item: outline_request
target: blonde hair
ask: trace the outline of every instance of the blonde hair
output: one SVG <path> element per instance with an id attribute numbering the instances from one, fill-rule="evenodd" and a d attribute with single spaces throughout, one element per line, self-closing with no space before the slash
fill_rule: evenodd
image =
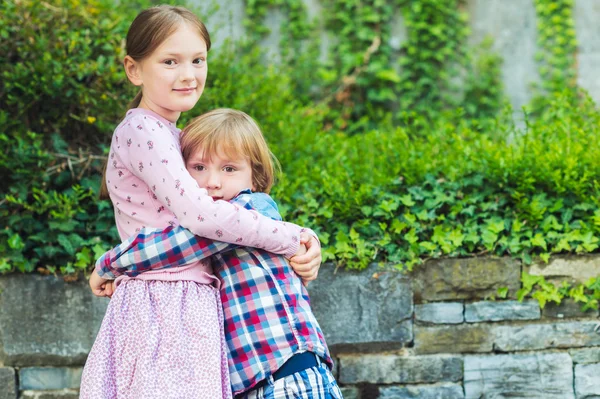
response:
<path id="1" fill-rule="evenodd" d="M 165 5 L 159 5 L 141 11 L 130 25 L 126 38 L 126 54 L 131 57 L 136 61 L 141 61 L 151 54 L 169 37 L 175 32 L 182 23 L 186 23 L 197 29 L 198 33 L 205 43 L 207 47 L 207 52 L 211 47 L 211 43 L 210 36 L 206 27 L 202 21 L 192 12 L 184 7 Z M 106 179 L 107 160 L 104 165 L 103 173 L 100 191 L 99 199 L 109 199 L 109 194 Z M 138 107 L 142 99 L 142 91 L 141 89 L 127 107 L 130 109 Z"/>
<path id="2" fill-rule="evenodd" d="M 257 123 L 247 114 L 238 110 L 222 108 L 210 111 L 194 119 L 183 129 L 181 137 L 181 149 L 183 158 L 186 162 L 201 149 L 201 158 L 209 157 L 222 151 L 226 156 L 235 157 L 242 156 L 248 160 L 251 166 L 254 191 L 269 193 L 274 183 L 276 170 L 279 171 L 279 163 L 271 152 Z"/>

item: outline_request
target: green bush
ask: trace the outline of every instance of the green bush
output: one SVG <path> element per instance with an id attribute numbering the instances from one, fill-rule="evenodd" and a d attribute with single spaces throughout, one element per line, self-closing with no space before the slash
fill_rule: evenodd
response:
<path id="1" fill-rule="evenodd" d="M 544 98 L 544 108 L 521 129 L 514 128 L 510 108 L 499 114 L 493 112 L 501 100 L 500 82 L 495 78 L 499 60 L 483 52 L 466 87 L 469 100 L 463 108 L 439 110 L 437 118 L 408 111 L 400 124 L 397 115 L 380 110 L 376 127 L 353 116 L 354 125 L 331 124 L 341 113 L 324 102 L 312 103 L 306 95 L 307 82 L 296 81 L 314 66 L 306 60 L 298 74 L 297 58 L 290 65 L 266 66 L 259 50 L 249 51 L 247 46 L 229 43 L 222 52 L 209 55 L 209 82 L 198 107 L 182 116 L 180 124 L 207 110 L 226 106 L 245 110 L 259 121 L 284 169 L 273 192 L 286 219 L 315 229 L 323 241 L 325 258 L 345 267 L 359 269 L 374 261 L 390 262 L 409 269 L 426 259 L 448 256 L 511 255 L 530 263 L 534 256 L 547 260 L 550 254 L 596 252 L 600 243 L 599 164 L 600 114 L 591 100 L 573 89 Z M 88 269 L 98 255 L 118 242 L 110 202 L 97 200 L 100 172 L 112 131 L 134 93 L 121 70 L 122 37 L 139 7 L 115 8 L 112 1 L 89 1 L 62 0 L 54 5 L 39 1 L 10 1 L 0 4 L 0 94 L 0 139 L 5 149 L 0 154 L 0 169 L 4 178 L 0 184 L 0 272 L 36 270 L 68 274 Z M 549 297 L 557 294 L 541 282 L 533 282 L 541 285 Z"/>

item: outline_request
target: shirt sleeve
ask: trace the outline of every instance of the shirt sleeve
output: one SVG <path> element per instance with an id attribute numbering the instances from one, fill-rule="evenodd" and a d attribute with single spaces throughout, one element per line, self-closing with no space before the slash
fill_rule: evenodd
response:
<path id="1" fill-rule="evenodd" d="M 186 170 L 177 141 L 169 129 L 158 120 L 148 115 L 137 115 L 131 118 L 130 123 L 124 126 L 120 134 L 124 136 L 122 141 L 128 145 L 122 145 L 123 159 L 129 160 L 131 172 L 145 182 L 158 200 L 174 214 L 181 225 L 197 235 L 215 240 L 259 248 L 291 258 L 298 251 L 301 228 L 296 225 L 275 220 L 262 216 L 259 212 L 245 209 L 225 201 L 213 201 L 204 189 L 199 188 L 195 181 Z"/>
<path id="2" fill-rule="evenodd" d="M 193 235 L 190 231 L 180 226 L 170 226 L 162 230 L 146 228 L 142 229 L 137 235 L 133 236 L 100 257 L 96 263 L 96 269 L 101 277 L 108 279 L 113 279 L 122 274 L 133 277 L 147 271 L 183 266 L 238 247 L 238 245 L 215 241 Z M 237 196 L 231 202 L 246 209 L 257 209 L 265 216 L 277 220 L 281 220 L 277 205 L 269 195 L 262 193 L 248 193 Z M 302 229 L 312 234 L 317 235 L 309 229 Z"/>
<path id="3" fill-rule="evenodd" d="M 162 230 L 147 228 L 141 229 L 137 235 L 132 236 L 122 243 L 104 254 L 96 262 L 96 269 L 99 275 L 106 279 L 113 279 L 120 275 L 125 275 L 133 277 L 147 271 L 164 269 L 186 265 L 232 249 L 238 247 L 238 245 L 221 242 L 195 236 L 188 230 L 180 226 L 170 226 Z"/>

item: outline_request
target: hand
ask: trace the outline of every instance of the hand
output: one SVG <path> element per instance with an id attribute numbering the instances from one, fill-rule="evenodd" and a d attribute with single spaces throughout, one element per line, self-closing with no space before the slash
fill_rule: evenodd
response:
<path id="1" fill-rule="evenodd" d="M 111 297 L 114 292 L 114 281 L 105 279 L 99 276 L 95 269 L 89 279 L 89 284 L 93 294 L 99 297 Z"/>
<path id="2" fill-rule="evenodd" d="M 319 241 L 313 236 L 307 233 L 301 233 L 300 240 L 300 247 L 297 253 L 290 260 L 290 265 L 294 270 L 302 279 L 304 285 L 307 286 L 309 282 L 317 278 L 322 258 L 321 255 L 321 249 Z M 302 252 L 304 249 L 305 253 Z"/>

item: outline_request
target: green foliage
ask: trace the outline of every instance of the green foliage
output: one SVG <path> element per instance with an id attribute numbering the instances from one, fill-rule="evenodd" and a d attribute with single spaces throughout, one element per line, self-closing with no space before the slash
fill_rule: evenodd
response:
<path id="1" fill-rule="evenodd" d="M 542 276 L 531 275 L 523 271 L 522 278 L 523 287 L 517 293 L 517 298 L 521 301 L 528 295 L 530 295 L 539 302 L 541 308 L 544 308 L 547 303 L 552 302 L 560 304 L 563 298 L 569 298 L 580 304 L 582 312 L 592 309 L 599 309 L 600 291 L 600 277 L 592 278 L 585 283 L 572 285 L 564 281 L 558 288 L 553 282 L 549 282 Z"/>
<path id="2" fill-rule="evenodd" d="M 539 71 L 542 78 L 541 89 L 546 92 L 559 92 L 568 87 L 573 89 L 576 85 L 576 61 L 575 56 L 577 48 L 576 34 L 573 14 L 574 0 L 535 0 L 537 18 L 538 44 L 540 50 L 536 56 L 540 67 Z"/>
<path id="3" fill-rule="evenodd" d="M 414 119 L 416 115 L 427 115 L 429 119 L 441 117 L 446 110 L 461 106 L 466 108 L 465 116 L 472 118 L 492 116 L 501 109 L 503 98 L 499 67 L 502 60 L 492 54 L 490 38 L 475 50 L 467 49 L 468 22 L 460 0 L 413 0 L 409 1 L 379 0 L 322 2 L 323 12 L 311 22 L 301 1 L 255 0 L 246 2 L 247 17 L 245 25 L 250 34 L 252 46 L 270 32 L 262 24 L 268 12 L 277 9 L 282 11 L 284 22 L 281 27 L 282 37 L 280 49 L 285 64 L 293 67 L 289 71 L 297 96 L 302 99 L 312 99 L 330 106 L 326 120 L 326 128 L 342 129 L 352 133 L 378 124 L 381 119 L 391 118 L 400 123 Z M 335 47 L 335 52 L 320 55 L 319 44 L 324 41 Z M 456 76 L 465 75 L 464 89 L 457 87 Z M 321 37 L 315 35 L 317 26 L 323 26 Z M 403 43 L 398 43 L 405 29 L 407 37 Z"/>
<path id="4" fill-rule="evenodd" d="M 180 119 L 182 125 L 195 115 L 216 107 L 241 108 L 259 121 L 284 170 L 273 192 L 286 219 L 316 229 L 323 243 L 325 259 L 352 269 L 361 269 L 371 262 L 387 262 L 409 269 L 429 258 L 478 255 L 515 256 L 527 263 L 538 257 L 546 262 L 552 254 L 596 252 L 600 244 L 600 159 L 600 114 L 591 100 L 573 90 L 560 91 L 557 83 L 523 131 L 516 129 L 504 108 L 499 68 L 501 60 L 491 52 L 491 41 L 486 40 L 476 49 L 465 48 L 466 18 L 456 0 L 374 1 L 340 1 L 325 4 L 326 26 L 337 35 L 337 51 L 325 65 L 318 60 L 313 34 L 315 23 L 307 20 L 302 2 L 258 1 L 248 2 L 250 40 L 255 42 L 266 35 L 260 24 L 271 8 L 279 7 L 289 24 L 282 25 L 282 64 L 268 66 L 257 47 L 230 43 L 222 52 L 210 55 L 210 76 L 204 96 L 196 108 Z M 10 1 L 0 4 L 0 61 L 3 77 L 0 83 L 0 140 L 9 151 L 0 152 L 0 169 L 5 178 L 0 184 L 0 272 L 42 270 L 67 274 L 86 269 L 101 252 L 118 241 L 109 202 L 96 200 L 102 163 L 110 136 L 133 93 L 121 71 L 122 37 L 140 7 L 118 8 L 109 0 L 63 0 L 53 6 L 41 1 Z M 541 279 L 524 275 L 521 296 L 532 295 L 543 304 L 569 296 L 588 307 L 598 306 L 598 280 L 581 286 L 557 288 Z M 409 35 L 400 52 L 392 47 L 390 25 L 402 14 Z M 465 78 L 458 95 L 451 78 L 461 70 Z M 505 298 L 509 293 L 500 287 L 498 297 Z"/>
<path id="5" fill-rule="evenodd" d="M 467 17 L 460 9 L 458 0 L 421 0 L 423 1 L 408 2 L 404 12 L 408 33 L 408 40 L 404 47 L 405 54 L 400 58 L 401 73 L 400 78 L 399 91 L 402 95 L 400 103 L 401 110 L 413 110 L 421 114 L 428 114 L 444 108 L 453 101 L 448 92 L 451 78 L 456 74 L 458 66 L 462 65 L 467 56 L 464 44 L 468 34 Z"/>
<path id="6" fill-rule="evenodd" d="M 107 12 L 113 5 L 109 0 L 88 1 L 83 4 L 75 0 L 61 0 L 50 3 L 36 0 L 13 1 L 9 0 L 0 4 L 0 63 L 2 67 L 2 77 L 0 85 L 0 110 L 10 116 L 1 126 L 8 131 L 25 127 L 31 131 L 46 135 L 59 133 L 73 145 L 92 142 L 97 144 L 104 142 L 105 137 L 98 133 L 112 129 L 110 123 L 122 113 L 121 107 L 131 96 L 123 77 L 120 64 L 124 54 L 121 41 L 130 21 L 131 14 Z"/>

